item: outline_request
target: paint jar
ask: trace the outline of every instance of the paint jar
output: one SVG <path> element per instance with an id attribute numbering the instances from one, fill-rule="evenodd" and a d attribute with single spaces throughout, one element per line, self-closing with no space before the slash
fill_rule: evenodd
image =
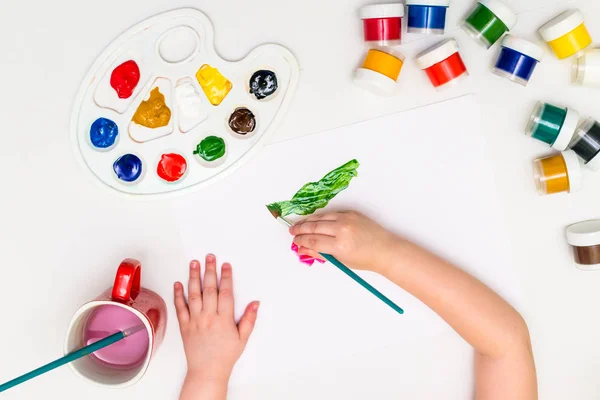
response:
<path id="1" fill-rule="evenodd" d="M 407 10 L 407 32 L 419 34 L 435 34 L 442 35 L 445 31 L 447 10 L 450 4 L 450 0 L 406 0 Z"/>
<path id="2" fill-rule="evenodd" d="M 404 15 L 404 5 L 400 3 L 394 3 L 392 4 L 378 4 L 365 6 L 360 9 L 360 17 L 363 21 L 364 33 L 364 41 L 373 45 L 386 46 L 401 45 L 402 23 L 402 18 Z"/>
<path id="3" fill-rule="evenodd" d="M 582 175 L 580 163 L 577 154 L 570 150 L 549 157 L 538 159 L 534 161 L 534 178 L 537 190 L 539 195 L 546 195 L 567 192 L 571 193 L 580 189 L 582 182 Z"/>
<path id="4" fill-rule="evenodd" d="M 568 147 L 572 140 L 578 125 L 580 116 L 578 112 L 572 109 L 559 107 L 546 103 L 538 102 L 530 116 L 526 131 L 526 135 L 545 143 L 560 151 L 564 150 Z"/>
<path id="5" fill-rule="evenodd" d="M 440 90 L 452 84 L 458 84 L 469 76 L 467 69 L 460 55 L 458 44 L 455 39 L 450 39 L 441 42 L 426 50 L 418 56 L 417 61 L 418 66 L 426 73 L 436 90 Z"/>
<path id="6" fill-rule="evenodd" d="M 369 50 L 361 67 L 355 72 L 354 82 L 359 86 L 374 92 L 374 93 L 388 95 L 393 93 L 397 86 L 397 80 L 400 74 L 405 58 L 402 54 L 389 48 L 379 47 Z"/>
<path id="7" fill-rule="evenodd" d="M 568 227 L 566 231 L 567 241 L 573 248 L 574 259 L 576 267 L 583 270 L 600 270 L 600 220 L 590 220 L 573 224 Z"/>
<path id="8" fill-rule="evenodd" d="M 479 0 L 476 7 L 462 25 L 463 29 L 474 39 L 489 49 L 495 43 L 506 33 L 512 29 L 517 22 L 517 18 L 510 8 L 505 5 L 501 0 Z"/>
<path id="9" fill-rule="evenodd" d="M 545 24 L 539 29 L 539 33 L 552 49 L 557 57 L 561 59 L 567 58 L 576 54 L 582 51 L 592 43 L 592 39 L 584 23 L 584 17 L 580 10 L 575 9 L 566 11 Z"/>
<path id="10" fill-rule="evenodd" d="M 537 65 L 541 60 L 544 54 L 544 49 L 536 44 L 512 35 L 506 35 L 501 44 L 502 48 L 500 54 L 493 70 L 494 73 L 526 87 Z"/>
<path id="11" fill-rule="evenodd" d="M 573 71 L 572 80 L 573 83 L 578 85 L 594 87 L 600 87 L 600 51 L 599 47 L 594 49 L 591 49 L 584 52 L 575 60 L 572 70 Z"/>
<path id="12" fill-rule="evenodd" d="M 600 170 L 600 124 L 594 118 L 589 118 L 578 127 L 576 133 L 569 146 L 578 156 L 582 158 L 588 168 L 594 171 Z"/>

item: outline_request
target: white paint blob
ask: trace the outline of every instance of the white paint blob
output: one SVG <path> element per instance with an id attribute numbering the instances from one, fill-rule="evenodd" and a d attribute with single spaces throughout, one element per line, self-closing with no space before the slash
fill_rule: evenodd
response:
<path id="1" fill-rule="evenodd" d="M 163 60 L 169 63 L 178 63 L 190 60 L 198 51 L 199 47 L 199 36 L 195 30 L 187 26 L 178 26 L 164 33 L 158 40 L 158 53 Z"/>
<path id="2" fill-rule="evenodd" d="M 199 90 L 190 76 L 180 79 L 177 83 L 175 91 L 175 99 L 178 109 L 179 128 L 181 132 L 187 132 L 208 118 L 208 112 L 206 108 L 203 104 L 203 100 Z"/>

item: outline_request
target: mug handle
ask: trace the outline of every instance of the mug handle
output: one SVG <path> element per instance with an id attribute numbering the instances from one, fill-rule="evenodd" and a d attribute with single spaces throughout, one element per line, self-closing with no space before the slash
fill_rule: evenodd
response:
<path id="1" fill-rule="evenodd" d="M 141 262 L 135 259 L 128 258 L 122 261 L 118 268 L 112 291 L 112 298 L 114 301 L 127 302 L 136 298 L 140 292 L 141 272 Z"/>

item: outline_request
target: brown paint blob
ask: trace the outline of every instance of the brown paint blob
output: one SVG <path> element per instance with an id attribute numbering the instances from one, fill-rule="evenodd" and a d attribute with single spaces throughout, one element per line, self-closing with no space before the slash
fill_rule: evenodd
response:
<path id="1" fill-rule="evenodd" d="M 166 104 L 164 95 L 160 92 L 158 86 L 151 91 L 149 99 L 142 101 L 132 118 L 134 123 L 150 128 L 159 128 L 168 125 L 171 117 L 171 111 Z"/>
<path id="2" fill-rule="evenodd" d="M 229 119 L 229 125 L 233 132 L 237 133 L 241 135 L 245 135 L 254 131 L 256 127 L 256 120 L 255 116 L 249 109 L 245 108 L 237 108 L 231 115 Z"/>

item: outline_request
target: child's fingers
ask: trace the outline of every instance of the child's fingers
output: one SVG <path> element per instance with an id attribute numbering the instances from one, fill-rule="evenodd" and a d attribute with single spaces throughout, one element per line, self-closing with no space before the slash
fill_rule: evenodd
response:
<path id="1" fill-rule="evenodd" d="M 297 224 L 290 228 L 290 233 L 295 236 L 306 234 L 318 234 L 332 236 L 336 236 L 339 226 L 338 222 L 332 221 L 304 221 Z"/>
<path id="2" fill-rule="evenodd" d="M 326 253 L 330 254 L 334 253 L 336 241 L 334 237 L 330 236 L 315 234 L 304 234 L 295 236 L 293 241 L 300 247 L 304 247 L 310 250 L 321 253 Z"/>
<path id="3" fill-rule="evenodd" d="M 255 301 L 248 305 L 243 315 L 238 324 L 238 328 L 241 340 L 245 343 L 247 342 L 254 328 L 257 317 L 258 308 L 261 302 Z"/>
<path id="4" fill-rule="evenodd" d="M 202 295 L 201 291 L 200 270 L 200 264 L 198 260 L 194 260 L 190 262 L 189 271 L 188 294 L 188 302 L 189 310 L 190 314 L 198 314 L 202 309 Z"/>
<path id="5" fill-rule="evenodd" d="M 217 285 L 216 262 L 216 257 L 212 254 L 208 254 L 206 257 L 206 267 L 204 276 L 202 296 L 203 304 L 203 310 L 210 312 L 217 312 Z"/>
<path id="6" fill-rule="evenodd" d="M 179 282 L 174 283 L 174 303 L 178 320 L 180 325 L 186 324 L 189 320 L 189 310 L 185 300 L 183 285 Z"/>
<path id="7" fill-rule="evenodd" d="M 336 213 L 331 212 L 327 213 L 319 214 L 314 214 L 308 217 L 302 221 L 300 222 L 304 222 L 325 221 L 335 221 L 339 219 L 339 213 Z"/>
<path id="8" fill-rule="evenodd" d="M 224 263 L 221 269 L 221 277 L 219 289 L 218 300 L 218 314 L 231 316 L 233 320 L 234 306 L 233 287 L 232 270 L 232 266 L 228 263 Z"/>
<path id="9" fill-rule="evenodd" d="M 316 259 L 319 259 L 325 261 L 323 257 L 317 252 L 316 252 L 304 247 L 299 247 L 298 252 L 299 255 L 306 255 Z"/>

